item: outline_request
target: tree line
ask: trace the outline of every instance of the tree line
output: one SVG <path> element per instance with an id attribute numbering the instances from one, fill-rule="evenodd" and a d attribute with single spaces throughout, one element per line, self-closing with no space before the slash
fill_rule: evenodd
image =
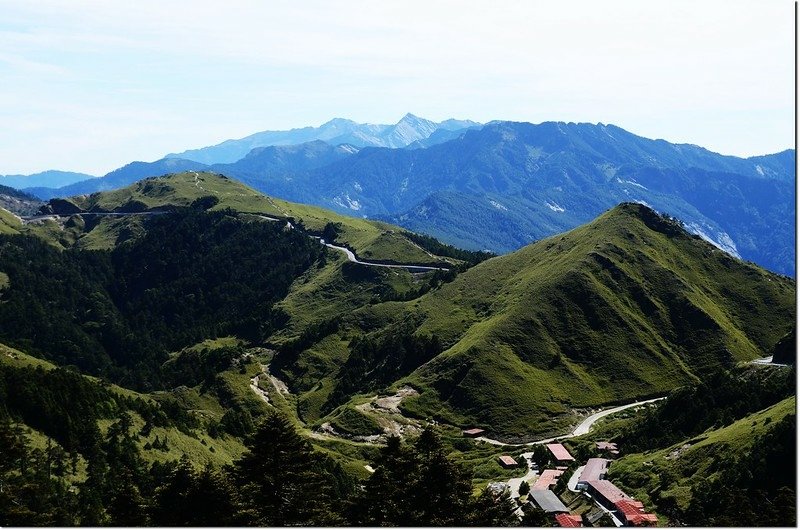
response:
<path id="1" fill-rule="evenodd" d="M 130 418 L 124 415 L 110 426 L 106 434 L 97 438 L 85 479 L 73 488 L 65 479 L 69 463 L 49 444 L 46 450 L 35 449 L 22 431 L 7 421 L 0 422 L 0 525 L 21 526 L 41 525 L 184 526 L 430 526 L 510 526 L 518 523 L 509 496 L 494 496 L 486 491 L 475 497 L 468 473 L 447 458 L 441 439 L 429 428 L 410 444 L 393 437 L 381 452 L 371 477 L 358 484 L 346 475 L 336 461 L 314 450 L 286 418 L 272 411 L 248 439 L 246 452 L 229 466 L 196 468 L 187 457 L 165 464 L 144 462 L 135 444 Z"/>

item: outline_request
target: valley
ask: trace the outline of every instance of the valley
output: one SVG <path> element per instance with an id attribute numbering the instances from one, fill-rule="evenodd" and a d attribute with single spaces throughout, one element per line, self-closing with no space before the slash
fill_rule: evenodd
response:
<path id="1" fill-rule="evenodd" d="M 0 528 L 608 528 L 797 527 L 797 155 L 796 120 L 797 1 L 549 2 L 293 2 L 1 0 L 0 16 Z"/>
<path id="2" fill-rule="evenodd" d="M 627 470 L 639 450 L 627 430 L 665 409 L 681 393 L 723 373 L 751 369 L 793 373 L 794 367 L 760 362 L 793 330 L 795 281 L 739 260 L 685 230 L 677 220 L 635 203 L 620 204 L 586 225 L 503 256 L 459 250 L 393 226 L 269 197 L 222 175 L 194 170 L 145 180 L 119 190 L 50 201 L 37 216 L 9 217 L 0 240 L 0 339 L 5 345 L 0 396 L 19 395 L 5 404 L 16 444 L 48 443 L 76 461 L 75 470 L 48 481 L 106 497 L 103 521 L 123 521 L 113 504 L 114 490 L 89 490 L 89 464 L 97 457 L 86 440 L 89 432 L 104 455 L 138 455 L 127 483 L 143 496 L 159 495 L 146 483 L 175 479 L 185 459 L 223 481 L 241 480 L 222 470 L 266 450 L 253 445 L 267 423 L 319 456 L 342 494 L 368 511 L 351 484 L 387 480 L 392 451 L 407 451 L 412 460 L 432 450 L 455 470 L 466 504 L 491 502 L 480 517 L 500 517 L 503 525 L 551 523 L 519 487 L 534 484 L 550 466 L 539 449 L 559 440 L 584 461 L 595 454 L 594 441 L 617 440 L 631 444 L 612 469 Z M 84 419 L 49 425 L 36 418 L 51 406 L 35 398 L 28 406 L 23 400 L 35 383 L 49 393 L 65 387 L 84 396 Z M 585 494 L 553 483 L 552 487 L 573 514 L 594 526 L 612 521 Z M 667 509 L 620 474 L 619 481 L 662 520 L 681 521 L 690 516 Z M 327 513 L 353 521 L 372 520 L 326 505 Z M 510 455 L 526 469 L 501 467 L 497 458 Z M 775 404 L 783 389 L 760 400 L 764 408 Z M 473 440 L 462 431 L 484 430 Z"/>

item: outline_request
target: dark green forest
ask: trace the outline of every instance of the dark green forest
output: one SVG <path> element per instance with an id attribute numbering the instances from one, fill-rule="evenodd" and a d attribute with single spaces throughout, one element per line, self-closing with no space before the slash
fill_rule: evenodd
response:
<path id="1" fill-rule="evenodd" d="M 678 388 L 670 394 L 662 405 L 634 421 L 615 438 L 627 453 L 641 452 L 664 447 L 699 434 L 712 427 L 717 428 L 728 425 L 750 413 L 764 409 L 795 393 L 796 370 L 793 366 L 789 372 L 740 369 L 728 371 L 719 370 L 713 373 L 705 380 L 696 385 Z"/>
<path id="2" fill-rule="evenodd" d="M 44 450 L 32 447 L 24 433 L 6 418 L 0 418 L 0 526 L 144 526 L 278 526 L 385 525 L 508 526 L 517 524 L 509 498 L 485 494 L 474 498 L 468 472 L 446 458 L 444 446 L 436 433 L 428 429 L 411 444 L 393 438 L 375 463 L 376 471 L 366 482 L 356 483 L 333 459 L 316 451 L 294 429 L 288 420 L 276 412 L 270 413 L 247 440 L 247 451 L 240 459 L 221 469 L 196 467 L 185 457 L 176 462 L 147 464 L 138 451 L 129 415 L 122 411 L 103 437 L 96 428 L 86 427 L 91 433 L 82 447 L 89 461 L 87 477 L 76 492 L 63 478 L 77 458 L 51 443 Z M 93 419 L 80 420 L 92 425 Z"/>
<path id="3" fill-rule="evenodd" d="M 260 341 L 287 318 L 273 309 L 273 304 L 285 295 L 291 283 L 325 252 L 320 245 L 297 230 L 285 230 L 277 223 L 244 221 L 231 211 L 206 212 L 198 208 L 189 208 L 171 214 L 149 217 L 144 235 L 117 245 L 112 251 L 70 249 L 61 251 L 36 238 L 25 236 L 0 236 L 0 268 L 9 276 L 9 285 L 0 294 L 0 340 L 28 352 L 140 390 L 160 389 L 166 382 L 160 368 L 169 353 L 207 338 L 232 334 L 253 341 Z"/>

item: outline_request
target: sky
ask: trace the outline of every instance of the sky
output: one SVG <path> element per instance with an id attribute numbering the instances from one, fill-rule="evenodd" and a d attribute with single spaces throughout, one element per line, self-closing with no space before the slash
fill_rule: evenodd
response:
<path id="1" fill-rule="evenodd" d="M 654 2 L 637 0 L 481 1 L 404 0 L 400 2 L 349 1 L 139 0 L 135 2 L 74 0 L 64 1 L 0 1 L 0 174 L 32 173 L 52 168 L 100 175 L 134 160 L 153 161 L 168 153 L 206 146 L 258 132 L 321 124 L 336 116 L 371 123 L 396 123 L 407 111 L 429 119 L 602 122 L 612 123 L 642 136 L 700 145 L 717 152 L 741 156 L 772 153 L 794 146 L 794 3 L 790 0 L 719 0 Z"/>

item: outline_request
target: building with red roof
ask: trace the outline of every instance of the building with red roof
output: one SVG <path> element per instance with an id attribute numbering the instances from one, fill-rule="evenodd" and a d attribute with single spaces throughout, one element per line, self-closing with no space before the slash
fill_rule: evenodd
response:
<path id="1" fill-rule="evenodd" d="M 658 520 L 656 515 L 645 511 L 643 504 L 639 501 L 631 500 L 620 500 L 615 503 L 615 506 L 618 511 L 623 522 L 629 526 L 657 526 Z"/>
<path id="2" fill-rule="evenodd" d="M 558 463 L 565 463 L 569 462 L 574 461 L 573 457 L 563 445 L 558 443 L 546 444 L 547 449 L 551 452 L 553 456 Z"/>
<path id="3" fill-rule="evenodd" d="M 582 517 L 579 515 L 568 514 L 564 513 L 560 513 L 555 516 L 555 519 L 559 526 L 568 528 L 573 527 L 583 527 Z"/>
<path id="4" fill-rule="evenodd" d="M 501 466 L 505 468 L 509 468 L 518 467 L 518 463 L 515 459 L 507 455 L 503 455 L 498 458 L 498 460 Z"/>
<path id="5" fill-rule="evenodd" d="M 475 438 L 480 436 L 485 432 L 483 429 L 477 428 L 471 428 L 473 429 L 469 429 L 462 431 L 463 436 L 468 437 Z"/>
<path id="6" fill-rule="evenodd" d="M 610 481 L 606 480 L 594 480 L 586 483 L 586 490 L 593 498 L 608 510 L 617 510 L 616 503 L 623 500 L 631 501 L 632 499 Z"/>
<path id="7" fill-rule="evenodd" d="M 619 451 L 616 443 L 602 441 L 600 442 L 596 442 L 596 446 L 598 450 L 604 451 L 608 451 L 613 454 L 618 454 Z"/>
<path id="8" fill-rule="evenodd" d="M 534 490 L 539 490 L 548 489 L 557 483 L 558 479 L 564 472 L 558 470 L 548 469 L 544 470 L 531 489 Z"/>

